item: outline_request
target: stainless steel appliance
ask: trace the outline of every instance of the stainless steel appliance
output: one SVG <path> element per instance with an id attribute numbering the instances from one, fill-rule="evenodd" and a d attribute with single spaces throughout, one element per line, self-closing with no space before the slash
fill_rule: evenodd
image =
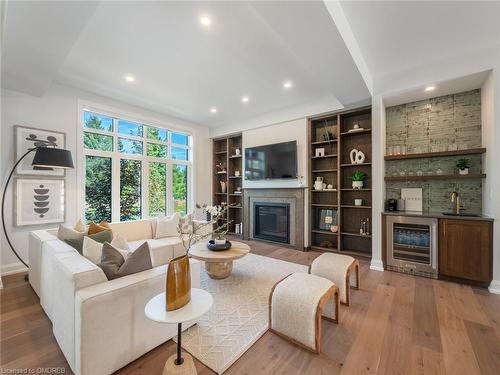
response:
<path id="1" fill-rule="evenodd" d="M 437 278 L 438 274 L 437 256 L 438 242 L 438 237 L 437 233 L 438 225 L 438 220 L 434 218 L 426 218 L 407 216 L 392 216 L 388 215 L 386 220 L 387 248 L 387 258 L 386 262 L 387 269 L 395 271 L 433 278 Z"/>

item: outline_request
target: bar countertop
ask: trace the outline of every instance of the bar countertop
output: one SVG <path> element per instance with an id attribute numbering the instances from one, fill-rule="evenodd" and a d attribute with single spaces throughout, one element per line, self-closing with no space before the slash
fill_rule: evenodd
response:
<path id="1" fill-rule="evenodd" d="M 474 214 L 474 216 L 467 216 L 467 214 L 455 215 L 451 214 L 447 215 L 441 212 L 423 211 L 424 212 L 412 211 L 383 211 L 381 215 L 398 216 L 403 216 L 422 217 L 442 219 L 472 220 L 483 221 L 494 221 L 494 218 L 487 216 L 479 214 Z"/>

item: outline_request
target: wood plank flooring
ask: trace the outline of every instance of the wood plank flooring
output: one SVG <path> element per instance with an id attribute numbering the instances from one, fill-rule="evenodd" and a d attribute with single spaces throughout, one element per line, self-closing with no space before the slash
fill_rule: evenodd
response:
<path id="1" fill-rule="evenodd" d="M 319 356 L 303 350 L 268 332 L 225 372 L 229 375 L 240 374 L 385 374 L 500 374 L 500 296 L 491 295 L 485 290 L 452 283 L 415 277 L 391 272 L 370 271 L 368 262 L 360 260 L 361 289 L 351 292 L 352 302 L 350 307 L 341 306 L 340 325 L 323 320 L 323 351 Z M 40 306 L 36 295 L 20 274 L 3 278 L 5 288 L 0 291 L 0 366 L 4 369 L 63 367 L 68 375 L 72 373 L 51 332 L 51 324 Z M 161 374 L 166 359 L 175 352 L 175 343 L 170 340 L 117 372 L 117 374 Z M 254 253 L 301 264 L 308 265 L 321 253 L 313 252 L 300 252 L 282 247 L 258 242 L 249 242 Z M 195 359 L 198 373 L 202 375 L 215 374 Z"/>

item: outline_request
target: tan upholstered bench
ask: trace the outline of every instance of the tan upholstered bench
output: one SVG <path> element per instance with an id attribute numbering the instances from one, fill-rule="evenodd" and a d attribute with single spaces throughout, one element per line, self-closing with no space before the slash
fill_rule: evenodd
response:
<path id="1" fill-rule="evenodd" d="M 337 286 L 329 280 L 321 277 L 305 273 L 294 273 L 277 282 L 271 292 L 269 304 L 269 330 L 302 347 L 317 353 L 321 352 L 321 316 L 338 323 L 339 318 L 339 298 Z"/>
<path id="2" fill-rule="evenodd" d="M 350 256 L 340 254 L 324 253 L 314 260 L 309 269 L 309 273 L 315 275 L 323 277 L 333 282 L 339 288 L 340 300 L 341 303 L 348 305 L 350 304 L 350 285 L 358 290 L 360 286 L 359 275 L 359 261 Z"/>

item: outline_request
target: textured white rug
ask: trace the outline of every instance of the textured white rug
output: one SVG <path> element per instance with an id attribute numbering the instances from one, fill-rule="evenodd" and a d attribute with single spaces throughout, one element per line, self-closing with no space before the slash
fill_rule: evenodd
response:
<path id="1" fill-rule="evenodd" d="M 248 253 L 247 256 L 234 262 L 232 274 L 228 278 L 221 280 L 214 280 L 210 278 L 202 266 L 201 283 L 201 288 L 210 292 L 214 299 L 214 304 L 209 312 L 202 317 L 197 325 L 191 327 L 183 333 L 182 342 L 182 347 L 207 366 L 219 374 L 223 373 L 227 369 L 267 331 L 268 325 L 268 301 L 271 289 L 277 281 L 293 272 L 307 272 L 306 266 Z"/>

